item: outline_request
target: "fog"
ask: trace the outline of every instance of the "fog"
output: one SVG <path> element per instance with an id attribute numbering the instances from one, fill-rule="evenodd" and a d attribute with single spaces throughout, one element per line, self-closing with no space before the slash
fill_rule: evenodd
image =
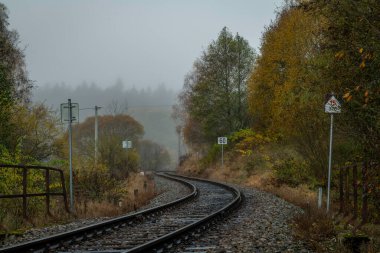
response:
<path id="1" fill-rule="evenodd" d="M 55 111 L 58 118 L 60 114 L 60 103 L 66 103 L 69 97 L 73 103 L 78 103 L 80 108 L 79 115 L 79 121 L 83 122 L 87 116 L 94 116 L 94 105 L 102 107 L 98 113 L 99 115 L 106 114 L 115 114 L 122 113 L 131 115 L 144 126 L 145 133 L 144 138 L 149 139 L 167 148 L 174 162 L 177 156 L 177 145 L 178 137 L 175 131 L 175 124 L 171 117 L 171 110 L 172 106 L 176 101 L 176 92 L 168 88 L 163 84 L 158 84 L 156 88 L 142 88 L 138 89 L 134 87 L 126 89 L 122 80 L 117 80 L 113 85 L 103 88 L 94 83 L 84 83 L 74 88 L 64 83 L 34 88 L 33 102 L 38 103 L 43 103 L 50 108 L 50 110 Z"/>
<path id="2" fill-rule="evenodd" d="M 249 41 L 252 47 L 257 49 L 260 45 L 260 37 L 265 28 L 275 16 L 275 9 L 282 4 L 283 0 L 191 0 L 187 1 L 167 0 L 66 0 L 62 1 L 54 0 L 2 0 L 9 10 L 9 26 L 19 32 L 21 48 L 25 48 L 26 62 L 30 77 L 39 87 L 62 82 L 74 87 L 85 81 L 95 82 L 102 87 L 109 87 L 120 77 L 129 87 L 134 85 L 140 88 L 154 87 L 161 83 L 173 89 L 181 89 L 183 82 L 183 77 L 191 68 L 194 61 L 226 25 L 232 33 L 238 33 Z"/>
<path id="3" fill-rule="evenodd" d="M 166 0 L 67 0 L 63 1 L 53 0 L 2 0 L 8 9 L 10 28 L 16 30 L 20 37 L 20 46 L 25 54 L 26 68 L 35 85 L 33 100 L 43 102 L 53 110 L 58 110 L 60 104 L 71 98 L 73 103 L 80 103 L 80 121 L 94 114 L 93 106 L 101 106 L 100 114 L 122 112 L 130 114 L 143 124 L 146 132 L 145 137 L 169 148 L 174 157 L 177 140 L 174 123 L 170 117 L 171 105 L 176 101 L 176 94 L 182 88 L 184 77 L 191 69 L 194 62 L 226 25 L 233 34 L 237 33 L 248 40 L 253 48 L 259 49 L 261 34 L 275 17 L 275 10 L 282 5 L 283 0 L 194 0 L 188 1 Z"/>
<path id="4" fill-rule="evenodd" d="M 113 84 L 107 87 L 102 87 L 95 83 L 94 82 L 90 83 L 85 82 L 75 87 L 62 83 L 52 85 L 36 87 L 33 92 L 33 102 L 42 102 L 46 105 L 58 110 L 61 103 L 67 103 L 67 99 L 70 97 L 73 103 L 78 103 L 83 110 L 80 117 L 83 121 L 87 117 L 94 114 L 92 113 L 94 112 L 86 111 L 85 108 L 92 108 L 96 105 L 102 107 L 100 113 L 107 114 L 119 113 L 127 112 L 128 110 L 140 108 L 150 108 L 163 107 L 169 109 L 175 103 L 177 91 L 167 88 L 165 84 L 159 84 L 154 88 L 138 88 L 134 87 L 130 88 L 125 88 L 124 82 L 120 79 Z"/>

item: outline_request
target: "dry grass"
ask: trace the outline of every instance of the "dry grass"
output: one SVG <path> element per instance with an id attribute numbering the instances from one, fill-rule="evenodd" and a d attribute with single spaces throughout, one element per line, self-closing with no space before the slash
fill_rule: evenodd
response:
<path id="1" fill-rule="evenodd" d="M 127 212 L 134 211 L 140 207 L 146 204 L 153 198 L 156 196 L 156 192 L 155 188 L 154 181 L 145 176 L 142 176 L 138 174 L 132 174 L 124 184 L 125 186 L 126 192 L 121 199 L 117 200 L 109 201 L 103 201 L 99 202 L 95 201 L 85 200 L 77 204 L 76 209 L 76 215 L 81 218 L 106 217 L 110 217 L 120 215 Z"/>
<path id="2" fill-rule="evenodd" d="M 331 216 L 326 213 L 325 209 L 319 209 L 314 206 L 304 209 L 304 213 L 299 214 L 294 217 L 292 222 L 293 232 L 296 237 L 300 239 L 309 243 L 312 247 L 312 248 L 318 252 L 329 252 L 336 247 L 334 247 L 336 241 L 335 237 L 336 233 L 334 222 Z"/>
<path id="3" fill-rule="evenodd" d="M 317 204 L 317 193 L 309 189 L 307 185 L 301 185 L 297 187 L 291 187 L 287 185 L 281 184 L 283 185 L 278 185 L 273 177 L 271 172 L 267 171 L 260 175 L 255 175 L 248 178 L 245 184 L 273 194 L 293 204 L 302 208 L 306 208 Z"/>
<path id="4" fill-rule="evenodd" d="M 75 214 L 71 215 L 66 212 L 61 197 L 54 197 L 51 201 L 51 215 L 47 215 L 45 211 L 44 198 L 40 200 L 42 208 L 38 212 L 32 213 L 27 220 L 22 220 L 21 212 L 20 210 L 19 215 L 9 215 L 4 217 L 0 225 L 0 234 L 17 234 L 32 227 L 42 227 L 50 224 L 63 223 L 71 221 L 78 218 L 111 217 L 123 214 L 128 212 L 133 211 L 146 204 L 157 195 L 153 180 L 145 176 L 135 174 L 130 176 L 126 182 L 124 182 L 125 192 L 119 201 L 112 200 L 94 201 L 82 196 L 82 199 L 75 199 Z"/>

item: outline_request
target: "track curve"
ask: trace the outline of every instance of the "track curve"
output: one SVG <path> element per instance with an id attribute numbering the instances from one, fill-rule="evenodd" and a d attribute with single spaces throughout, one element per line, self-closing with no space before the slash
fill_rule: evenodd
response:
<path id="1" fill-rule="evenodd" d="M 190 238 L 202 229 L 206 229 L 212 222 L 215 222 L 227 214 L 239 205 L 242 197 L 238 189 L 223 184 L 205 180 L 161 174 L 160 176 L 164 176 L 173 180 L 180 181 L 192 188 L 192 193 L 178 200 L 159 207 L 149 209 L 130 215 L 125 216 L 59 235 L 38 240 L 40 242 L 31 242 L 27 244 L 1 249 L 0 252 L 119 252 L 160 252 L 174 243 L 179 243 Z"/>

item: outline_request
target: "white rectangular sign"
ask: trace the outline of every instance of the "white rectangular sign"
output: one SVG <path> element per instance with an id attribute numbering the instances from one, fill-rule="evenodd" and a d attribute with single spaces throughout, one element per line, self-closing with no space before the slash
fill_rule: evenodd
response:
<path id="1" fill-rule="evenodd" d="M 223 145 L 227 144 L 227 137 L 218 137 L 218 144 L 222 144 Z"/>
<path id="2" fill-rule="evenodd" d="M 122 146 L 124 149 L 128 149 L 132 148 L 132 141 L 122 141 Z"/>
<path id="3" fill-rule="evenodd" d="M 64 103 L 60 105 L 61 113 L 61 122 L 69 122 L 69 108 L 68 103 Z M 72 118 L 71 122 L 79 123 L 79 104 L 77 103 L 71 103 L 72 113 Z"/>

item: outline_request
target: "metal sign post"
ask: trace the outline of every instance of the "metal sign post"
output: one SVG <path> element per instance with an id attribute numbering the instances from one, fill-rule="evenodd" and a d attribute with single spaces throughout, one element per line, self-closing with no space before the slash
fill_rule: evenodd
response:
<path id="1" fill-rule="evenodd" d="M 227 137 L 218 137 L 218 144 L 221 145 L 222 145 L 222 158 L 221 156 L 222 168 L 224 165 L 224 154 L 223 147 L 226 143 L 227 145 Z"/>
<path id="2" fill-rule="evenodd" d="M 73 181 L 72 162 L 72 126 L 71 128 L 72 122 L 72 110 L 71 99 L 68 99 L 69 118 L 68 128 L 69 134 L 69 160 L 70 186 L 70 211 L 73 212 L 74 212 L 74 206 L 73 187 Z"/>
<path id="3" fill-rule="evenodd" d="M 69 138 L 68 136 L 69 148 L 69 177 L 70 183 L 69 181 L 70 201 L 70 211 L 74 213 L 74 207 L 73 184 L 73 180 L 72 159 L 72 123 L 74 122 L 78 122 L 79 120 L 79 105 L 76 103 L 71 103 L 71 99 L 68 99 L 68 103 L 61 104 L 61 121 L 64 122 L 68 122 L 68 130 Z"/>
<path id="4" fill-rule="evenodd" d="M 325 112 L 330 114 L 330 135 L 329 150 L 328 171 L 328 176 L 327 197 L 327 212 L 329 212 L 330 206 L 330 197 L 331 177 L 332 157 L 333 134 L 333 124 L 334 114 L 337 113 L 341 113 L 341 106 L 339 102 L 335 97 L 333 93 L 329 95 L 328 94 L 328 99 L 326 104 L 325 105 Z"/>
<path id="5" fill-rule="evenodd" d="M 127 153 L 127 166 L 128 164 L 128 149 L 131 149 L 132 147 L 132 141 L 128 140 L 124 140 L 126 141 L 122 141 L 122 145 L 123 149 L 126 149 Z"/>

